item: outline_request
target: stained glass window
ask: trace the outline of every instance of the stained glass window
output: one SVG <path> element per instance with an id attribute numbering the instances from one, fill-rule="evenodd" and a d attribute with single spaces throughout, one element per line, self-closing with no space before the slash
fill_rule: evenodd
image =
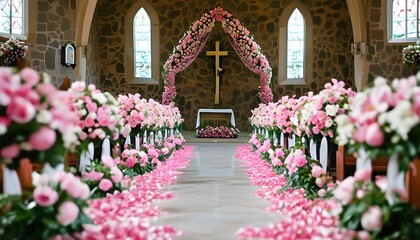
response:
<path id="1" fill-rule="evenodd" d="M 416 38 L 420 38 L 419 31 L 419 0 L 392 0 L 392 38 L 395 39 Z"/>
<path id="2" fill-rule="evenodd" d="M 24 28 L 23 24 L 24 20 L 24 0 L 0 0 L 0 32 L 10 34 L 23 35 Z"/>
<path id="3" fill-rule="evenodd" d="M 303 17 L 300 11 L 296 8 L 291 15 L 288 21 L 287 30 L 287 78 L 290 79 L 299 78 L 303 78 L 304 68 L 304 61 L 305 39 L 305 22 Z"/>
<path id="4" fill-rule="evenodd" d="M 135 64 L 135 77 L 144 78 L 152 78 L 152 65 L 151 67 L 152 58 L 151 53 L 152 53 L 151 49 L 152 45 L 151 40 L 151 23 L 150 18 L 144 8 L 141 8 L 137 13 L 134 19 L 134 42 Z"/>

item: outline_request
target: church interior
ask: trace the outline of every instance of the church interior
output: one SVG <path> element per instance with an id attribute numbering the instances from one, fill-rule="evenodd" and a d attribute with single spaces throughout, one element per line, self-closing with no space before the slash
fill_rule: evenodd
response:
<path id="1" fill-rule="evenodd" d="M 84 120 L 83 124 L 90 130 L 71 139 L 80 146 L 57 148 L 65 154 L 56 158 L 58 152 L 28 148 L 28 141 L 13 136 L 31 133 L 22 123 L 28 109 L 15 114 L 8 108 L 13 102 L 8 80 L 0 80 L 0 156 L 2 184 L 18 177 L 22 191 L 35 189 L 31 208 L 27 208 L 25 217 L 33 214 L 30 209 L 60 202 L 60 208 L 50 210 L 46 216 L 58 219 L 48 223 L 32 219 L 32 226 L 20 221 L 18 226 L 30 229 L 24 234 L 11 225 L 25 212 L 13 211 L 19 198 L 6 198 L 6 186 L 0 188 L 0 216 L 6 220 L 0 224 L 0 239 L 31 239 L 28 234 L 46 239 L 376 239 L 414 239 L 420 232 L 420 178 L 414 173 L 420 164 L 420 111 L 416 107 L 416 101 L 420 101 L 419 79 L 415 81 L 420 55 L 407 64 L 405 53 L 408 46 L 418 46 L 420 39 L 420 1 L 416 0 L 212 0 L 203 1 L 182 0 L 0 0 L 1 12 L 0 43 L 16 38 L 27 46 L 21 69 L 29 68 L 48 75 L 53 86 L 61 91 L 76 94 L 89 93 L 96 102 L 95 93 L 109 92 L 111 105 L 116 101 L 125 104 L 134 96 L 135 114 L 124 109 L 95 124 Z M 398 134 L 405 130 L 391 123 L 380 129 L 362 125 L 350 129 L 349 124 L 333 132 L 342 139 L 333 139 L 333 133 L 322 129 L 328 124 L 325 115 L 317 126 L 312 118 L 304 123 L 316 127 L 300 130 L 299 119 L 285 127 L 277 120 L 272 127 L 268 123 L 290 109 L 287 98 L 296 99 L 293 106 L 300 107 L 312 99 L 316 107 L 317 96 L 338 88 L 344 89 L 346 97 L 375 94 L 367 107 L 379 115 L 386 111 L 401 118 L 401 124 L 411 128 L 398 139 L 390 137 L 394 125 Z M 47 172 L 45 164 L 76 172 L 82 179 L 87 176 L 89 188 L 98 171 L 97 164 L 109 168 L 98 177 L 109 176 L 109 180 L 95 183 L 94 188 L 103 190 L 99 196 L 93 189 L 91 198 L 81 190 L 78 194 L 67 190 L 70 195 L 77 195 L 77 205 L 62 204 L 63 185 L 79 186 L 76 178 L 61 175 L 61 191 L 35 186 L 49 178 L 33 178 L 33 172 Z M 339 105 L 333 115 L 346 112 L 351 122 L 366 117 L 369 125 L 374 121 L 361 105 L 350 104 L 350 100 Z M 203 128 L 201 139 L 194 137 L 205 124 L 235 128 L 225 136 L 209 137 Z M 413 115 L 394 111 L 405 90 L 410 93 L 409 100 Z M 402 183 L 400 191 L 382 190 L 378 175 L 388 174 L 388 186 L 395 179 Z M 155 128 L 144 119 L 159 107 L 171 117 L 156 115 L 156 127 L 163 118 L 167 124 Z M 392 83 L 386 93 L 380 91 L 379 77 L 389 80 L 400 79 L 409 83 Z M 128 165 L 137 166 L 126 147 L 135 146 L 140 171 L 136 172 Z M 142 127 L 126 124 L 115 132 L 119 120 L 128 122 L 142 117 Z M 92 110 L 92 101 L 80 96 L 74 108 L 86 103 L 86 113 Z M 15 35 L 6 25 L 18 20 L 21 32 Z M 397 95 L 387 111 L 382 104 L 392 93 Z M 362 188 L 353 197 L 343 194 L 352 186 Z M 114 121 L 116 125 L 100 133 L 92 130 L 100 125 L 105 127 Z M 241 33 L 249 44 L 246 50 L 239 42 Z M 77 210 L 73 220 L 66 224 L 67 212 L 73 212 Z M 174 94 L 167 105 L 165 95 L 169 88 Z M 398 226 L 390 220 L 391 213 L 402 221 Z M 339 92 L 324 99 L 340 99 L 344 92 Z M 409 214 L 405 217 L 391 206 L 398 206 Z M 367 193 L 376 178 L 375 195 Z M 105 187 L 119 176 L 118 185 Z M 268 101 L 264 100 L 263 91 L 269 89 Z M 94 139 L 102 134 L 109 143 L 102 137 L 99 145 Z M 198 34 L 199 40 L 190 45 L 187 38 L 197 39 Z M 114 169 L 120 162 L 124 162 L 121 171 Z M 367 195 L 371 199 L 366 201 L 376 206 L 363 205 Z M 342 215 L 333 215 L 334 209 L 341 209 Z M 40 225 L 52 228 L 44 231 L 37 229 Z M 82 227 L 82 223 L 93 223 L 93 227 Z M 7 116 L 21 114 L 19 120 Z M 36 156 L 40 162 L 31 161 L 30 156 Z M 36 111 L 38 123 L 43 116 Z M 0 52 L 1 61 L 8 52 Z M 404 23 L 393 20 L 398 15 Z M 316 190 L 304 189 L 311 184 Z M 363 110 L 352 112 L 352 106 Z M 37 140 L 44 142 L 48 134 Z M 392 199 L 391 194 L 398 195 L 398 200 Z M 367 133 L 363 140 L 356 137 Z M 385 115 L 378 123 L 387 121 Z M 116 218 L 106 219 L 107 214 Z"/>

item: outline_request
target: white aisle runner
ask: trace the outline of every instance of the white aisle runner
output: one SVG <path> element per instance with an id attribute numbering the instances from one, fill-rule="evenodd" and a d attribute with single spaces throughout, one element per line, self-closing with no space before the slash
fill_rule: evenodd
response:
<path id="1" fill-rule="evenodd" d="M 210 239 L 225 240 L 236 239 L 235 234 L 238 229 L 250 225 L 258 227 L 266 226 L 271 222 L 276 222 L 275 215 L 265 210 L 269 202 L 252 195 L 257 188 L 251 185 L 248 177 L 241 166 L 236 163 L 235 152 L 237 144 L 231 143 L 196 143 L 191 145 L 196 147 L 196 156 L 191 159 L 190 166 L 181 170 L 185 174 L 179 175 L 177 183 L 167 190 L 174 191 L 175 199 L 161 202 L 163 214 L 157 220 L 156 225 L 167 224 L 185 233 L 178 239 L 199 240 Z"/>

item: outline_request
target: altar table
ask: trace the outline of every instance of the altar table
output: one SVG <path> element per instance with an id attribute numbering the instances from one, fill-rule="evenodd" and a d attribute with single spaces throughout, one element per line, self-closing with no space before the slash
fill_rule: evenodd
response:
<path id="1" fill-rule="evenodd" d="M 231 125 L 235 127 L 236 127 L 234 113 L 232 109 L 199 109 L 197 113 L 196 127 L 197 129 L 200 125 L 201 115 L 201 113 L 228 113 L 231 115 L 230 120 Z"/>

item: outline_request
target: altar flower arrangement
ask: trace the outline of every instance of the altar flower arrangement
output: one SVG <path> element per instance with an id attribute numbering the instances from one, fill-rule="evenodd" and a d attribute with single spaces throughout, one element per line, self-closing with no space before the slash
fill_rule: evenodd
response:
<path id="1" fill-rule="evenodd" d="M 0 224 L 0 235 L 1 239 L 39 239 L 54 239 L 62 237 L 71 237 L 76 238 L 77 233 L 83 231 L 83 225 L 92 223 L 84 211 L 88 207 L 87 200 L 90 194 L 90 188 L 77 177 L 70 173 L 62 172 L 54 176 L 44 174 L 34 178 L 33 183 L 35 187 L 32 195 L 27 199 L 22 200 L 22 196 L 2 196 L 0 199 L 0 216 L 2 220 Z"/>
<path id="2" fill-rule="evenodd" d="M 207 13 L 203 14 L 200 18 L 194 22 L 183 36 L 163 66 L 162 77 L 164 80 L 164 89 L 162 103 L 168 105 L 176 97 L 175 80 L 175 75 L 182 71 L 190 65 L 201 51 L 207 41 L 209 35 L 216 21 L 220 21 L 225 32 L 228 36 L 230 42 L 243 63 L 253 72 L 260 75 L 259 97 L 262 103 L 267 103 L 272 101 L 273 97 L 270 85 L 272 74 L 272 70 L 266 57 L 263 53 L 259 45 L 254 41 L 253 37 L 247 29 L 230 13 L 219 7 L 216 8 Z"/>
<path id="3" fill-rule="evenodd" d="M 91 198 L 103 198 L 108 194 L 112 194 L 116 191 L 120 192 L 125 189 L 129 188 L 129 179 L 123 177 L 123 173 L 121 171 L 118 167 L 118 164 L 120 164 L 120 158 L 113 158 L 109 156 L 103 158 L 99 161 L 93 161 L 91 166 L 87 168 L 87 172 L 83 173 L 82 180 L 89 186 L 93 193 L 92 192 Z"/>
<path id="4" fill-rule="evenodd" d="M 239 131 L 237 128 L 233 127 L 218 126 L 216 127 L 211 126 L 207 126 L 204 128 L 197 128 L 196 133 L 196 137 L 199 138 L 236 138 L 238 137 Z"/>
<path id="5" fill-rule="evenodd" d="M 337 117 L 337 130 L 338 134 L 336 139 L 339 145 L 348 145 L 351 152 L 356 152 L 361 149 L 365 150 L 371 159 L 375 159 L 380 156 L 389 157 L 396 155 L 400 158 L 399 165 L 401 171 L 406 171 L 409 162 L 420 154 L 420 140 L 418 137 L 420 134 L 420 88 L 418 85 L 418 77 L 412 76 L 405 79 L 395 79 L 389 84 L 386 79 L 378 77 L 374 82 L 374 86 L 356 94 L 350 103 L 348 114 L 343 114 Z"/>
<path id="6" fill-rule="evenodd" d="M 92 141 L 97 148 L 107 136 L 112 140 L 117 140 L 122 132 L 124 124 L 124 120 L 119 113 L 119 103 L 109 92 L 102 92 L 92 84 L 86 85 L 86 83 L 78 81 L 79 82 L 74 82 L 68 92 L 74 96 L 74 106 L 78 111 L 80 119 L 79 124 L 82 131 L 79 135 L 79 138 L 81 142 L 81 146 L 79 148 L 79 152 L 83 152 L 87 150 L 87 145 Z"/>
<path id="7" fill-rule="evenodd" d="M 41 164 L 48 163 L 54 166 L 65 161 L 65 155 L 68 150 L 73 151 L 78 144 L 78 134 L 82 131 L 78 126 L 78 116 L 77 112 L 71 105 L 71 95 L 64 91 L 59 91 L 55 86 L 50 83 L 50 77 L 45 73 L 41 75 L 33 69 L 25 68 L 18 72 L 17 69 L 4 67 L 0 67 L 0 162 L 15 167 L 19 164 L 19 160 L 23 158 L 28 158 L 33 162 Z"/>
<path id="8" fill-rule="evenodd" d="M 356 231 L 358 239 L 416 239 L 420 234 L 420 211 L 416 209 L 408 203 L 406 203 L 406 192 L 393 192 L 392 196 L 395 202 L 393 205 L 389 204 L 387 197 L 387 181 L 386 177 L 378 176 L 375 181 L 371 181 L 371 170 L 364 169 L 356 172 L 354 176 L 349 177 L 342 181 L 337 187 L 334 192 L 334 196 L 342 204 L 342 210 L 339 214 L 340 226 L 352 230 Z"/>
<path id="9" fill-rule="evenodd" d="M 420 45 L 416 44 L 417 45 L 409 45 L 402 50 L 402 56 L 403 54 L 402 60 L 405 65 L 409 65 L 416 64 L 416 69 L 418 70 L 420 69 L 420 65 L 418 64 L 420 61 Z"/>
<path id="10" fill-rule="evenodd" d="M 19 40 L 15 39 L 10 39 L 5 42 L 0 44 L 0 66 L 14 66 L 18 60 L 21 60 L 25 58 L 28 51 L 28 46 L 25 45 L 25 43 Z"/>

